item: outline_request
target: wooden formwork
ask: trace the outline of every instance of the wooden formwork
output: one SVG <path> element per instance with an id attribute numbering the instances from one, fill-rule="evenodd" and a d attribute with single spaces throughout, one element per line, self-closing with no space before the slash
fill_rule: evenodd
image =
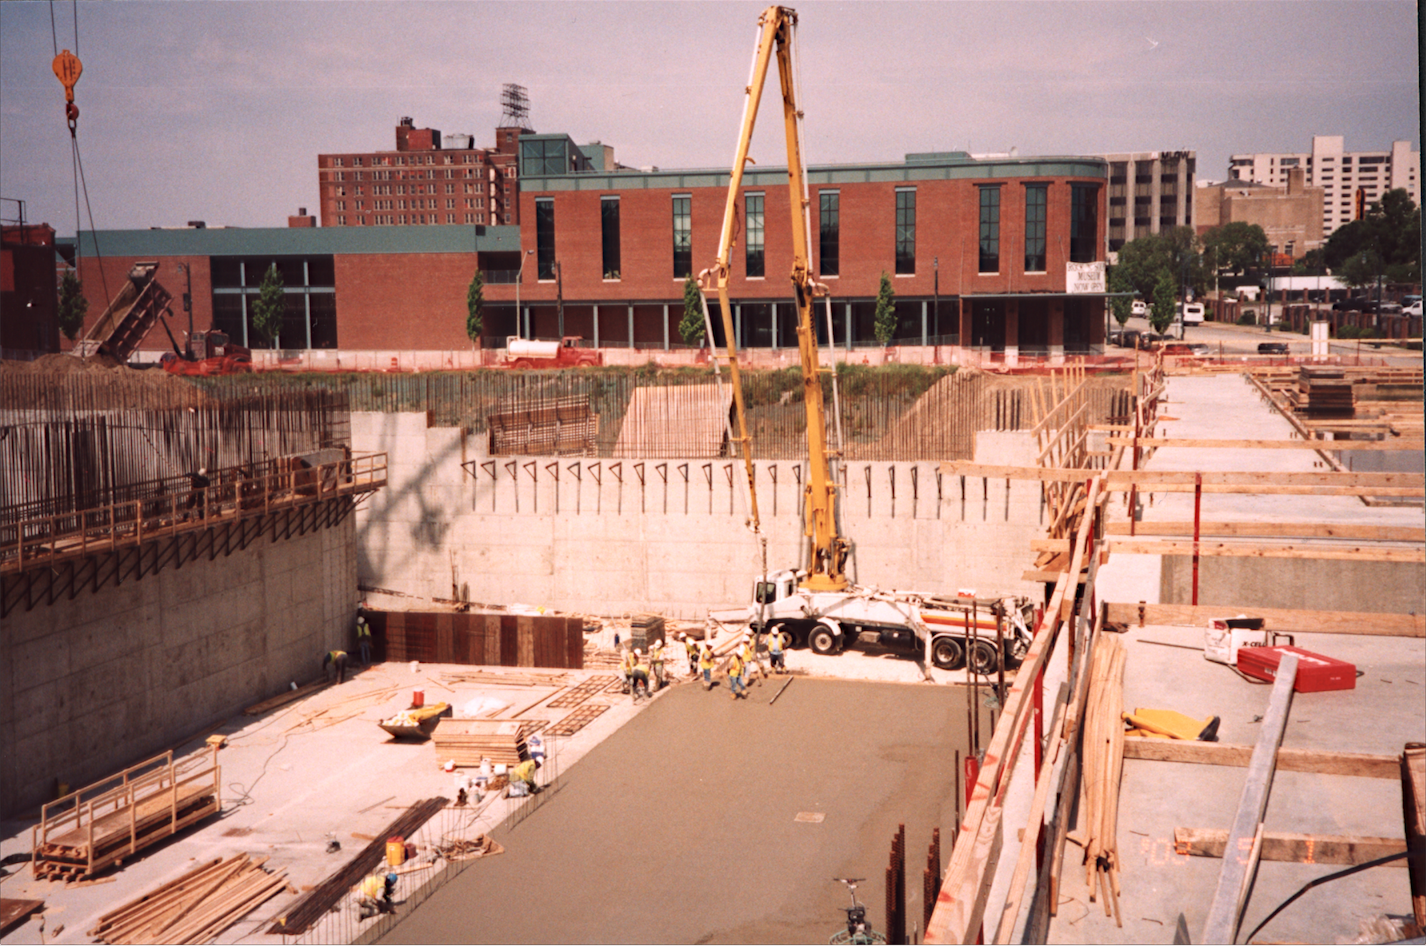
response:
<path id="1" fill-rule="evenodd" d="M 69 881 L 83 880 L 221 810 L 220 773 L 215 746 L 206 752 L 175 762 L 171 750 L 42 806 L 40 822 L 32 828 L 32 871 L 35 878 Z"/>

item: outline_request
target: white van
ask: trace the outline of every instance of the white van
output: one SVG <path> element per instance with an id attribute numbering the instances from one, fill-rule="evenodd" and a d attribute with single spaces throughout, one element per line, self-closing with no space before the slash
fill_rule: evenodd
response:
<path id="1" fill-rule="evenodd" d="M 1190 302 L 1186 306 L 1181 303 L 1177 306 L 1177 320 L 1182 322 L 1186 325 L 1202 324 L 1205 316 L 1205 308 L 1203 304 Z"/>

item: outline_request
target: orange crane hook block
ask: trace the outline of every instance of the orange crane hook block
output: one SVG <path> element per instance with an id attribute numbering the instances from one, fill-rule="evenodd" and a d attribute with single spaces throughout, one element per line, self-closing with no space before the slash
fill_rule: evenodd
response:
<path id="1" fill-rule="evenodd" d="M 65 49 L 54 58 L 52 67 L 55 74 L 64 87 L 66 95 L 66 105 L 65 114 L 72 134 L 80 111 L 74 101 L 74 87 L 82 73 L 82 64 L 77 56 Z"/>

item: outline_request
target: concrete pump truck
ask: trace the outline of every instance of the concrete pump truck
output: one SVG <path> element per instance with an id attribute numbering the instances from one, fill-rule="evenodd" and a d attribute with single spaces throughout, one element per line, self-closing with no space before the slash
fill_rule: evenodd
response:
<path id="1" fill-rule="evenodd" d="M 762 574 L 755 582 L 747 619 L 759 632 L 780 630 L 819 653 L 834 653 L 853 643 L 869 643 L 926 660 L 946 670 L 967 666 L 975 673 L 990 674 L 1007 665 L 1017 664 L 1029 646 L 1036 613 L 1032 602 L 1022 597 L 976 598 L 879 589 L 853 584 L 845 572 L 851 546 L 838 527 L 837 490 L 827 446 L 828 432 L 813 311 L 815 297 L 829 299 L 829 288 L 815 281 L 811 272 L 810 218 L 793 63 L 796 11 L 772 5 L 759 16 L 760 28 L 731 175 L 716 263 L 698 275 L 710 345 L 713 337 L 707 302 L 708 289 L 716 290 L 728 352 L 714 360 L 728 364 L 738 429 L 728 434 L 742 453 L 748 484 L 750 527 L 760 533 L 752 455 L 740 378 L 728 286 L 739 193 L 760 101 L 772 59 L 776 58 L 782 95 L 787 152 L 793 258 L 790 279 L 798 312 L 797 334 L 806 418 L 808 473 L 804 490 L 805 554 L 800 568 Z"/>

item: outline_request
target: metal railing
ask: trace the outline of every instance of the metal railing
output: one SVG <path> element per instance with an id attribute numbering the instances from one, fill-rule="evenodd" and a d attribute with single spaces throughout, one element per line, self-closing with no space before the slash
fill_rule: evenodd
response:
<path id="1" fill-rule="evenodd" d="M 312 466 L 298 458 L 286 458 L 215 471 L 202 482 L 189 479 L 185 491 L 171 491 L 167 481 L 132 486 L 145 497 L 69 512 L 45 514 L 41 504 L 0 509 L 0 570 L 19 570 L 39 564 L 140 543 L 147 540 L 202 528 L 216 521 L 239 519 L 345 495 L 357 495 L 378 489 L 386 483 L 386 453 L 376 453 Z"/>

